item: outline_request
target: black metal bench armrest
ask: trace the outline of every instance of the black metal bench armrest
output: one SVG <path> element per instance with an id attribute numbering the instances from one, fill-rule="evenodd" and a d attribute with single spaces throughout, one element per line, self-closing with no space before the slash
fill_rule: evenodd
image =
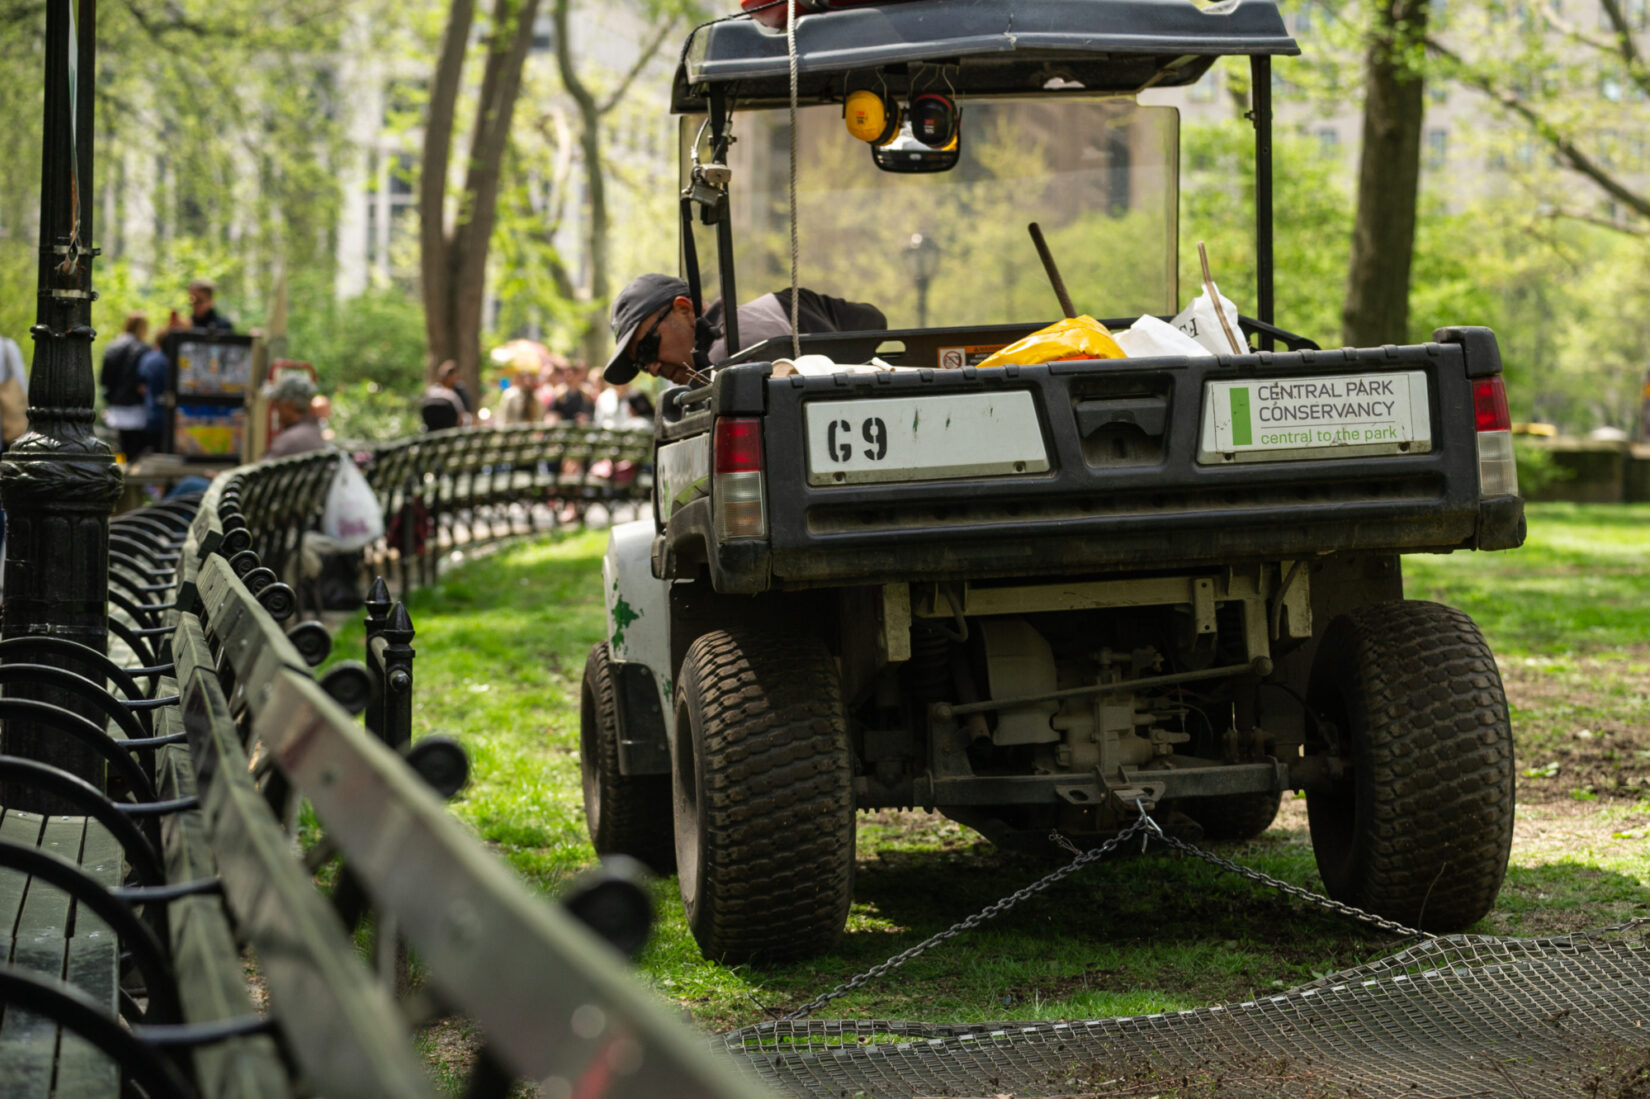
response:
<path id="1" fill-rule="evenodd" d="M 0 840 L 0 868 L 15 870 L 56 887 L 93 912 L 113 929 L 143 976 L 149 996 L 148 1017 L 153 1021 L 175 1022 L 179 1016 L 176 990 L 166 964 L 164 949 L 152 930 L 136 916 L 131 907 L 114 896 L 79 866 L 47 851 Z"/>
<path id="2" fill-rule="evenodd" d="M 69 802 L 106 827 L 119 844 L 139 881 L 154 884 L 165 880 L 159 853 L 151 842 L 114 803 L 90 783 L 67 771 L 42 762 L 0 754 L 0 783 L 23 785 Z"/>

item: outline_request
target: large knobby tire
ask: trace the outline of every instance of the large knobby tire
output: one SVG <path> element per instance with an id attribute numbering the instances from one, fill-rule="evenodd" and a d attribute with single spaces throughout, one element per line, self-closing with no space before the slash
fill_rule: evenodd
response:
<path id="1" fill-rule="evenodd" d="M 1403 601 L 1370 605 L 1333 620 L 1321 642 L 1312 672 L 1309 701 L 1315 713 L 1332 724 L 1348 771 L 1330 789 L 1308 790 L 1309 828 L 1320 873 L 1331 897 L 1414 927 L 1439 932 L 1460 931 L 1491 910 L 1503 880 L 1511 846 L 1514 817 L 1514 752 L 1506 699 L 1494 659 L 1472 619 L 1462 612 L 1434 603 Z"/>
<path id="2" fill-rule="evenodd" d="M 1251 839 L 1265 832 L 1276 818 L 1281 802 L 1281 792 L 1253 792 L 1184 799 L 1179 806 L 1202 827 L 1205 838 L 1212 841 L 1233 842 Z"/>
<path id="3" fill-rule="evenodd" d="M 674 868 L 670 780 L 667 774 L 624 776 L 619 765 L 616 684 L 606 642 L 594 644 L 587 658 L 581 688 L 580 736 L 582 786 L 588 832 L 597 854 L 623 854 L 638 858 L 660 875 L 668 875 Z"/>
<path id="4" fill-rule="evenodd" d="M 816 637 L 764 630 L 715 631 L 698 638 L 687 652 L 679 675 L 675 734 L 672 745 L 672 785 L 679 884 L 691 929 L 705 957 L 733 961 L 781 961 L 822 952 L 835 944 L 845 924 L 852 896 L 855 829 L 851 761 L 839 675 L 831 654 Z"/>

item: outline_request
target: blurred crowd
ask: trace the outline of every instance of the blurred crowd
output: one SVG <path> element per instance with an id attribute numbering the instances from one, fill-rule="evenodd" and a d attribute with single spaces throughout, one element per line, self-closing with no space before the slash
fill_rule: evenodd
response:
<path id="1" fill-rule="evenodd" d="M 498 382 L 496 396 L 478 406 L 451 376 L 439 377 L 425 398 L 447 401 L 456 415 L 456 422 L 441 426 L 459 426 L 469 424 L 497 426 L 568 423 L 614 429 L 651 429 L 654 418 L 654 406 L 648 391 L 631 384 L 614 385 L 605 381 L 600 368 L 592 368 L 554 352 L 534 341 L 516 339 L 494 350 L 490 356 Z"/>

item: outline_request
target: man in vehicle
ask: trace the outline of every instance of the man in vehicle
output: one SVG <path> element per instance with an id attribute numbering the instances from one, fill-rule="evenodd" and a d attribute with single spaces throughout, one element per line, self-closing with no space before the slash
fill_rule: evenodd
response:
<path id="1" fill-rule="evenodd" d="M 642 370 L 678 385 L 704 379 L 711 368 L 727 358 L 724 303 L 719 299 L 710 303 L 701 317 L 695 315 L 689 287 L 685 280 L 651 272 L 634 279 L 615 297 L 610 318 L 617 346 L 603 373 L 609 384 L 626 384 Z M 799 289 L 799 327 L 803 333 L 880 330 L 887 327 L 886 317 L 879 308 Z M 738 328 L 742 346 L 751 346 L 770 338 L 791 335 L 791 296 L 789 288 L 759 297 L 738 307 Z"/>

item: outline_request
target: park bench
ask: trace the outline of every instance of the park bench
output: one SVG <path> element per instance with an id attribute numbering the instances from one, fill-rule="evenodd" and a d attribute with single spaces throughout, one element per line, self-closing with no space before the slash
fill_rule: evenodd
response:
<path id="1" fill-rule="evenodd" d="M 411 1025 L 435 1012 L 462 1011 L 486 1037 L 468 1087 L 474 1095 L 506 1094 L 518 1078 L 547 1082 L 552 1093 L 607 1079 L 610 1094 L 755 1094 L 627 980 L 612 951 L 587 925 L 627 948 L 639 945 L 649 921 L 645 894 L 624 868 L 598 874 L 556 907 L 535 896 L 443 808 L 440 797 L 462 783 L 463 753 L 434 737 L 411 746 L 412 624 L 380 580 L 369 595 L 366 666 L 346 662 L 315 678 L 331 642 L 313 622 L 282 630 L 295 599 L 258 558 L 243 508 L 250 488 L 231 475 L 213 486 L 185 534 L 181 507 L 144 519 L 151 537 L 119 536 L 143 548 L 131 561 L 121 552 L 110 568 L 173 574 L 176 599 L 128 600 L 114 618 L 163 623 L 125 629 L 158 658 L 132 672 L 55 638 L 0 642 L 0 684 L 31 677 L 34 687 L 71 692 L 101 723 L 55 707 L 55 724 L 98 750 L 111 772 L 113 796 L 37 762 L 0 759 L 1 806 L 22 788 L 60 798 L 49 815 L 0 808 L 0 916 L 11 935 L 0 974 L 0 1092 L 27 1095 L 165 1095 L 420 1095 L 432 1092 Z M 325 833 L 301 856 L 286 827 L 302 798 Z M 12 696 L 8 685 L 0 719 L 51 704 Z M 268 1004 L 255 1009 L 245 977 L 252 958 Z M 421 986 L 409 989 L 407 951 L 421 964 Z M 355 946 L 358 931 L 373 940 L 371 965 Z"/>
<path id="2" fill-rule="evenodd" d="M 385 572 L 398 570 L 403 595 L 412 582 L 430 583 L 439 553 L 551 527 L 569 506 L 581 516 L 591 504 L 637 506 L 649 498 L 653 437 L 648 430 L 615 430 L 568 424 L 452 429 L 413 437 L 375 449 L 364 472 L 383 508 L 387 530 L 383 543 L 367 555 Z"/>

